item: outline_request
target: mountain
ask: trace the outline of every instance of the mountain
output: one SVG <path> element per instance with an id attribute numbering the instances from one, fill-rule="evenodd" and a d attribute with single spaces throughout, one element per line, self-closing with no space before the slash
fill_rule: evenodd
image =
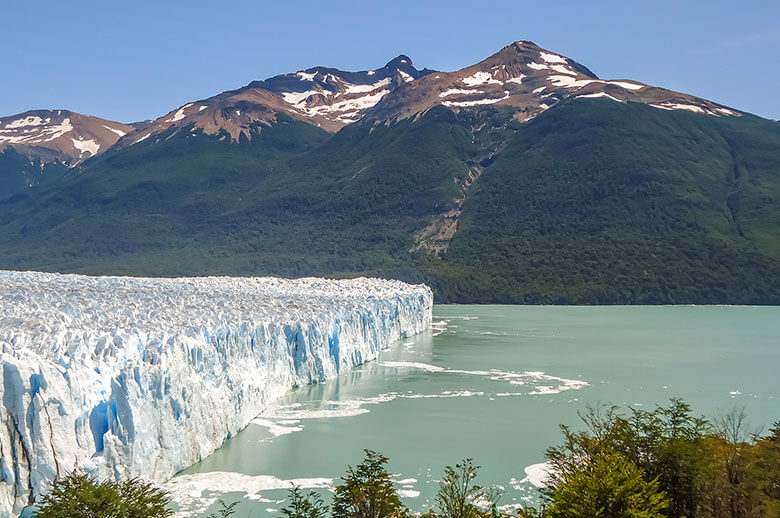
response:
<path id="1" fill-rule="evenodd" d="M 604 98 L 619 102 L 639 102 L 666 110 L 684 110 L 718 116 L 723 115 L 739 116 L 736 112 L 725 107 L 693 96 L 646 85 L 633 80 L 602 80 L 587 68 L 571 59 L 543 49 L 531 42 L 520 41 L 504 47 L 501 51 L 474 65 L 452 73 L 439 72 L 402 86 L 385 97 L 366 115 L 370 118 L 383 119 L 404 119 L 439 104 L 456 109 L 493 105 L 512 108 L 516 119 L 522 122 L 529 120 L 562 100 L 573 97 L 590 98 Z"/>
<path id="2" fill-rule="evenodd" d="M 334 132 L 349 124 L 361 119 L 365 112 L 396 88 L 430 73 L 427 69 L 417 70 L 408 56 L 400 55 L 379 69 L 357 72 L 348 72 L 332 68 L 318 67 L 278 76 L 262 81 L 254 81 L 242 88 L 225 92 L 204 100 L 188 103 L 151 122 L 143 131 L 120 140 L 119 147 L 127 147 L 167 131 L 186 132 L 201 130 L 208 135 L 216 135 L 236 142 L 242 137 L 251 139 L 255 130 L 274 123 L 279 113 L 304 121 L 330 132 Z"/>
<path id="3" fill-rule="evenodd" d="M 39 158 L 44 162 L 59 162 L 74 165 L 111 147 L 121 137 L 135 130 L 132 126 L 91 116 L 83 115 L 65 110 L 34 110 L 11 116 L 0 118 L 0 146 L 11 146 L 20 154 Z"/>
<path id="4" fill-rule="evenodd" d="M 65 174 L 69 168 L 110 148 L 120 137 L 135 130 L 132 126 L 64 110 L 35 110 L 0 118 L 0 198 L 7 197 L 34 186 L 47 183 Z"/>
<path id="5" fill-rule="evenodd" d="M 526 42 L 516 42 L 480 63 L 455 72 L 418 71 L 404 55 L 374 71 L 351 73 L 321 67 L 279 76 L 174 109 L 53 183 L 0 202 L 0 266 L 5 268 L 142 275 L 253 274 L 353 276 L 374 275 L 429 283 L 440 302 L 564 303 L 780 303 L 780 125 L 704 99 L 624 79 L 604 80 L 579 63 Z"/>

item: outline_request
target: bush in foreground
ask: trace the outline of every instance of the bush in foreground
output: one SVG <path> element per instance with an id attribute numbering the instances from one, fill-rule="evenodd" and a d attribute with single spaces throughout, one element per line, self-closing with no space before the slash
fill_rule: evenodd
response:
<path id="1" fill-rule="evenodd" d="M 287 518 L 325 518 L 327 515 L 328 508 L 317 493 L 310 491 L 306 494 L 302 492 L 299 486 L 293 486 L 288 492 L 288 498 L 291 502 L 279 511 Z"/>
<path id="2" fill-rule="evenodd" d="M 385 467 L 388 461 L 387 457 L 375 451 L 364 449 L 365 456 L 363 461 L 354 468 L 348 466 L 347 475 L 343 479 L 343 483 L 336 487 L 333 501 L 332 514 L 334 518 L 397 518 L 409 516 L 408 510 L 401 502 L 390 478 L 390 474 Z"/>
<path id="3" fill-rule="evenodd" d="M 472 459 L 468 458 L 453 466 L 446 466 L 436 498 L 436 504 L 439 515 L 446 518 L 481 518 L 484 513 L 477 504 L 481 504 L 494 507 L 500 495 L 498 491 L 492 488 L 484 488 L 474 483 L 480 466 L 474 466 Z"/>
<path id="4" fill-rule="evenodd" d="M 549 492 L 550 503 L 545 516 L 551 518 L 587 517 L 592 518 L 663 518 L 662 511 L 668 507 L 665 493 L 659 489 L 657 480 L 646 481 L 643 477 L 643 472 L 632 462 L 617 454 L 606 454 L 586 463 L 580 469 L 565 474 L 559 484 Z"/>
<path id="5" fill-rule="evenodd" d="M 133 479 L 123 482 L 104 481 L 99 483 L 92 481 L 86 474 L 74 472 L 54 482 L 51 491 L 43 497 L 39 510 L 34 514 L 37 518 L 169 518 L 173 513 L 169 508 L 170 498 L 165 491 L 137 479 Z"/>

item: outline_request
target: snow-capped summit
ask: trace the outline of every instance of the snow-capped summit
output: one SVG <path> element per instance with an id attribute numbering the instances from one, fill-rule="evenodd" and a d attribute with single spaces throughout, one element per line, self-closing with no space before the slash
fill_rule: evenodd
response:
<path id="1" fill-rule="evenodd" d="M 438 105 L 457 110 L 494 106 L 509 109 L 516 120 L 527 121 L 567 98 L 602 98 L 617 102 L 639 102 L 664 110 L 683 110 L 716 116 L 741 115 L 735 111 L 707 100 L 625 79 L 604 80 L 573 59 L 542 48 L 529 41 L 516 41 L 478 63 L 454 72 L 439 72 L 416 68 L 408 56 L 401 54 L 380 68 L 354 72 L 325 67 L 315 67 L 252 82 L 241 88 L 179 106 L 153 121 L 131 126 L 65 111 L 35 111 L 0 119 L 0 149 L 5 142 L 31 157 L 39 157 L 46 161 L 57 159 L 74 165 L 111 147 L 126 147 L 152 138 L 155 143 L 163 132 L 197 137 L 199 132 L 232 141 L 249 138 L 264 127 L 275 123 L 279 113 L 334 133 L 347 125 L 363 120 L 399 120 L 413 116 Z"/>
<path id="2" fill-rule="evenodd" d="M 529 120 L 562 100 L 572 97 L 600 97 L 619 102 L 641 102 L 664 110 L 685 110 L 713 115 L 738 115 L 738 113 L 706 100 L 629 80 L 602 80 L 586 67 L 568 57 L 546 50 L 529 41 L 518 41 L 505 47 L 495 54 L 476 64 L 454 72 L 436 72 L 395 90 L 365 116 L 374 119 L 404 119 L 437 105 L 443 105 L 456 110 L 490 105 L 503 106 L 515 110 L 514 117 L 522 121 Z"/>
<path id="3" fill-rule="evenodd" d="M 145 130 L 122 140 L 120 146 L 131 145 L 173 128 L 176 132 L 202 129 L 204 133 L 214 135 L 222 133 L 225 139 L 238 140 L 243 132 L 245 137 L 251 138 L 253 130 L 275 122 L 277 113 L 282 113 L 317 126 L 327 131 L 334 132 L 349 124 L 361 119 L 364 113 L 390 92 L 398 87 L 430 73 L 430 70 L 417 70 L 408 56 L 400 55 L 379 69 L 352 72 L 326 67 L 316 67 L 276 76 L 260 81 L 254 81 L 239 89 L 225 92 L 204 100 L 186 104 L 153 121 Z"/>
<path id="4" fill-rule="evenodd" d="M 34 110 L 11 116 L 0 118 L 0 151 L 8 145 L 14 147 L 20 154 L 39 158 L 44 162 L 52 162 L 56 160 L 74 165 L 109 148 L 121 137 L 135 130 L 132 126 L 64 110 Z"/>

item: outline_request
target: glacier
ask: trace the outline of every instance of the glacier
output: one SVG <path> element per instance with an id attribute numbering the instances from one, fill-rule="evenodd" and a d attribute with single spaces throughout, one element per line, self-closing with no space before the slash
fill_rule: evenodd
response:
<path id="1" fill-rule="evenodd" d="M 48 273 L 0 271 L 0 516 L 16 515 L 47 491 L 51 480 L 78 467 L 97 479 L 137 477 L 160 483 L 216 450 L 284 392 L 298 385 L 320 382 L 376 357 L 378 352 L 400 338 L 423 332 L 431 326 L 433 297 L 429 287 L 395 281 L 364 278 L 348 280 L 217 277 L 187 278 L 97 277 Z"/>

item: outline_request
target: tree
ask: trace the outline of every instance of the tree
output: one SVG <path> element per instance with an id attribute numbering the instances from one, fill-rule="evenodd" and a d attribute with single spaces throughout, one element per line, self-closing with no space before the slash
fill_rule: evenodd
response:
<path id="1" fill-rule="evenodd" d="M 727 483 L 728 508 L 731 518 L 738 518 L 750 515 L 751 505 L 748 491 L 744 484 L 748 469 L 749 453 L 753 449 L 748 441 L 753 437 L 758 437 L 758 432 L 751 432 L 747 423 L 747 415 L 745 409 L 735 407 L 728 411 L 721 411 L 715 416 L 714 422 L 717 435 L 726 443 L 726 452 L 721 456 Z"/>
<path id="2" fill-rule="evenodd" d="M 669 508 L 665 514 L 673 518 L 696 516 L 703 504 L 706 486 L 711 483 L 718 468 L 716 453 L 710 446 L 707 438 L 711 428 L 706 420 L 693 416 L 689 405 L 678 399 L 672 399 L 667 407 L 660 406 L 651 411 L 632 409 L 625 413 L 615 406 L 590 407 L 579 415 L 587 430 L 578 433 L 563 425 L 564 445 L 547 449 L 547 455 L 552 466 L 551 472 L 553 485 L 568 474 L 579 470 L 583 461 L 595 462 L 602 455 L 610 453 L 618 454 L 638 467 L 647 481 L 658 480 L 659 488 L 668 496 Z"/>
<path id="3" fill-rule="evenodd" d="M 387 457 L 375 451 L 364 449 L 365 456 L 363 461 L 353 469 L 350 465 L 347 469 L 347 476 L 342 479 L 344 483 L 336 487 L 332 510 L 333 518 L 377 518 L 404 517 L 408 515 L 408 510 L 401 502 L 393 486 L 390 476 L 385 467 L 388 461 Z"/>
<path id="4" fill-rule="evenodd" d="M 133 479 L 123 482 L 104 481 L 100 483 L 93 482 L 86 474 L 74 471 L 65 477 L 53 482 L 51 491 L 42 498 L 41 504 L 35 516 L 41 518 L 166 518 L 174 514 L 167 508 L 171 500 L 165 491 L 138 479 Z"/>
<path id="5" fill-rule="evenodd" d="M 756 441 L 751 453 L 745 480 L 746 485 L 758 516 L 780 516 L 780 421 L 774 423 L 769 431 L 769 435 Z"/>
<path id="6" fill-rule="evenodd" d="M 557 485 L 548 492 L 549 503 L 544 516 L 552 518 L 662 518 L 662 512 L 667 506 L 665 495 L 659 488 L 657 480 L 645 481 L 643 472 L 633 463 L 618 454 L 608 453 L 599 456 L 597 459 L 584 461 L 578 470 L 569 471 L 559 479 Z"/>
<path id="7" fill-rule="evenodd" d="M 281 509 L 281 513 L 287 518 L 325 518 L 327 511 L 327 507 L 317 493 L 310 491 L 304 495 L 299 486 L 293 486 L 288 492 L 290 503 L 285 507 Z"/>
<path id="8" fill-rule="evenodd" d="M 490 506 L 495 504 L 499 496 L 499 492 L 494 489 L 482 487 L 473 483 L 476 478 L 480 466 L 474 466 L 471 458 L 467 458 L 453 467 L 447 465 L 436 498 L 436 503 L 439 514 L 446 518 L 478 518 L 483 514 L 476 502 L 482 502 Z"/>
<path id="9" fill-rule="evenodd" d="M 239 502 L 233 502 L 230 504 L 226 504 L 221 498 L 218 502 L 220 509 L 215 513 L 210 513 L 207 518 L 228 518 L 235 513 L 234 509 Z"/>

